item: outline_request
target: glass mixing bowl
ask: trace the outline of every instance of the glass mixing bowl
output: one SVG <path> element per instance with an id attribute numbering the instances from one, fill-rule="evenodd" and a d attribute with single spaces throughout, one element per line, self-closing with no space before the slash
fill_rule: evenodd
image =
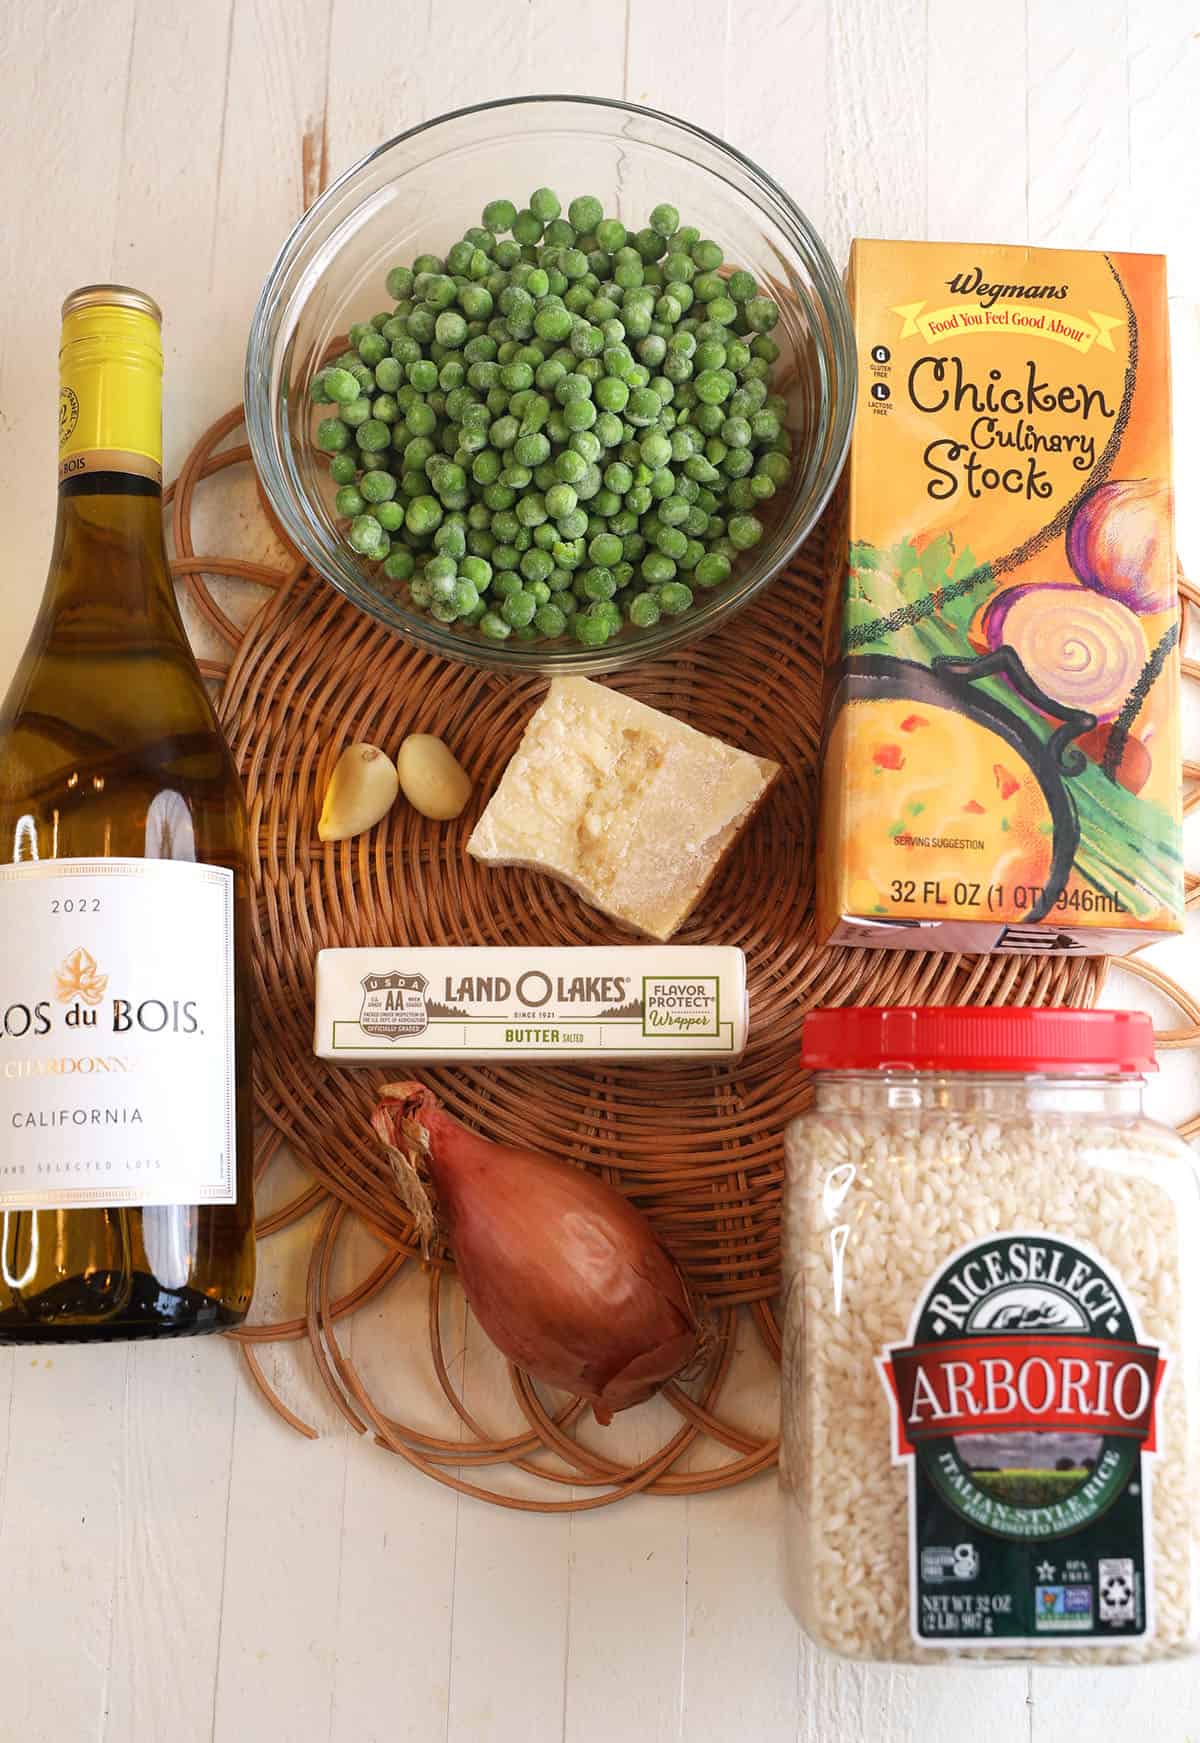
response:
<path id="1" fill-rule="evenodd" d="M 849 313 L 838 272 L 809 222 L 771 177 L 730 146 L 686 122 L 621 101 L 547 95 L 483 104 L 423 124 L 382 145 L 335 181 L 293 229 L 269 274 L 253 317 L 246 366 L 246 422 L 256 467 L 281 527 L 308 563 L 364 611 L 425 648 L 481 666 L 518 671 L 597 673 L 648 660 L 707 632 L 746 604 L 782 568 L 811 529 L 837 480 L 848 445 L 855 398 L 854 344 Z M 698 596 L 691 610 L 644 630 L 629 625 L 599 650 L 568 641 L 496 643 L 467 626 L 443 625 L 406 604 L 404 592 L 351 550 L 336 517 L 327 457 L 312 444 L 313 410 L 307 391 L 312 376 L 353 321 L 365 320 L 388 301 L 382 284 L 389 267 L 427 251 L 440 255 L 474 223 L 487 200 L 508 196 L 523 204 L 533 188 L 554 185 L 564 203 L 583 191 L 600 197 L 608 214 L 640 229 L 655 204 L 666 200 L 722 247 L 729 263 L 748 269 L 779 303 L 782 315 L 772 335 L 781 350 L 770 385 L 788 399 L 794 463 L 789 481 L 764 508 L 764 538 L 737 563 L 727 584 Z"/>

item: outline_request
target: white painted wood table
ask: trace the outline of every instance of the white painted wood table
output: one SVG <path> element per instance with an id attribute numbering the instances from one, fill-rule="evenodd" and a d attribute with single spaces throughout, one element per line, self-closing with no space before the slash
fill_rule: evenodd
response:
<path id="1" fill-rule="evenodd" d="M 0 9 L 3 72 L 0 139 L 6 235 L 0 263 L 0 522 L 4 527 L 0 681 L 6 677 L 31 621 L 47 559 L 53 511 L 55 357 L 59 300 L 77 282 L 110 277 L 145 285 L 167 309 L 167 462 L 172 471 L 206 422 L 238 399 L 247 322 L 273 252 L 319 183 L 388 135 L 462 103 L 541 89 L 619 95 L 678 112 L 722 134 L 772 170 L 810 214 L 840 260 L 852 233 L 1164 249 L 1171 255 L 1182 549 L 1200 563 L 1200 510 L 1191 487 L 1200 450 L 1199 16 L 1193 0 L 616 0 L 604 5 L 531 0 L 11 0 Z M 674 1738 L 696 1743 L 1056 1742 L 1133 1734 L 1173 1743 L 1200 1736 L 1200 1669 L 1107 1672 L 864 1670 L 843 1666 L 802 1644 L 777 1595 L 773 1481 L 687 1501 L 636 1499 L 607 1512 L 539 1519 L 460 1500 L 347 1432 L 289 1348 L 266 1357 L 273 1380 L 322 1438 L 304 1442 L 264 1409 L 228 1345 L 212 1340 L 162 1347 L 0 1354 L 0 1743 L 133 1739 L 135 1743 L 397 1743 L 613 1743 Z M 413 1278 L 352 1322 L 350 1353 L 381 1388 L 423 1340 L 421 1284 Z M 458 1362 L 472 1407 L 499 1423 L 511 1406 L 484 1349 L 466 1333 Z M 265 1274 L 257 1312 L 275 1316 L 295 1298 L 295 1246 L 283 1238 Z M 1176 1117 L 1196 1104 L 1195 1070 L 1174 1057 L 1159 1102 Z M 748 1422 L 769 1420 L 771 1388 L 747 1369 L 730 1404 Z M 398 1380 L 390 1395 L 436 1427 L 435 1400 Z M 1195 939 L 1160 958 L 1200 987 Z M 647 1413 L 620 1428 L 624 1446 L 653 1430 Z"/>

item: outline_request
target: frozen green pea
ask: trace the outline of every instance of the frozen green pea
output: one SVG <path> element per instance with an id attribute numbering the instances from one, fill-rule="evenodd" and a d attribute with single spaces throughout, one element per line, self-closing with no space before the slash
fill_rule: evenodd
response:
<path id="1" fill-rule="evenodd" d="M 322 372 L 323 385 L 326 399 L 342 405 L 348 404 L 357 398 L 360 392 L 360 385 L 357 379 L 347 368 L 333 368 Z"/>
<path id="2" fill-rule="evenodd" d="M 345 449 L 351 441 L 351 431 L 349 426 L 339 418 L 329 417 L 321 420 L 317 427 L 315 438 L 317 446 L 327 452 L 338 453 Z"/>
<path id="3" fill-rule="evenodd" d="M 721 368 L 704 369 L 695 379 L 695 390 L 702 403 L 708 406 L 718 406 L 730 396 L 734 386 L 734 378 L 725 370 Z"/>
<path id="4" fill-rule="evenodd" d="M 626 227 L 619 219 L 605 218 L 595 225 L 596 240 L 600 247 L 614 257 L 626 244 L 627 240 Z"/>
<path id="5" fill-rule="evenodd" d="M 577 590 L 581 596 L 589 601 L 609 600 L 616 593 L 616 580 L 610 569 L 604 566 L 596 565 L 583 572 L 577 584 Z"/>
<path id="6" fill-rule="evenodd" d="M 732 515 L 728 523 L 728 536 L 732 544 L 739 550 L 749 549 L 759 542 L 763 534 L 763 526 L 755 515 L 748 513 Z"/>
<path id="7" fill-rule="evenodd" d="M 547 224 L 558 218 L 561 212 L 561 204 L 558 197 L 553 190 L 547 187 L 539 187 L 530 197 L 529 208 L 543 224 Z"/>
<path id="8" fill-rule="evenodd" d="M 470 555 L 462 559 L 459 565 L 460 576 L 472 583 L 480 591 L 486 589 L 492 580 L 493 571 L 490 563 L 480 556 Z"/>
<path id="9" fill-rule="evenodd" d="M 345 485 L 338 490 L 335 496 L 335 509 L 338 515 L 345 518 L 352 518 L 362 514 L 366 506 L 364 497 L 354 485 Z"/>
<path id="10" fill-rule="evenodd" d="M 662 411 L 662 402 L 656 392 L 648 387 L 638 387 L 630 395 L 625 414 L 628 422 L 636 427 L 645 427 L 656 423 Z"/>
<path id="11" fill-rule="evenodd" d="M 656 261 L 666 252 L 666 239 L 648 225 L 633 236 L 633 245 L 643 262 L 648 263 Z"/>
<path id="12" fill-rule="evenodd" d="M 466 544 L 466 533 L 459 516 L 452 516 L 445 519 L 434 534 L 433 545 L 436 552 L 457 559 L 465 556 Z"/>
<path id="13" fill-rule="evenodd" d="M 363 555 L 371 556 L 381 554 L 385 536 L 379 522 L 373 517 L 364 513 L 356 517 L 351 523 L 348 533 L 349 542 L 354 550 Z"/>
<path id="14" fill-rule="evenodd" d="M 687 537 L 677 527 L 660 525 L 655 532 L 653 542 L 661 553 L 676 560 L 685 554 L 687 549 Z"/>
<path id="15" fill-rule="evenodd" d="M 673 579 L 677 573 L 675 561 L 660 551 L 650 551 L 642 559 L 641 568 L 644 579 L 655 585 L 661 585 Z"/>
<path id="16" fill-rule="evenodd" d="M 791 467 L 787 454 L 769 450 L 758 457 L 755 470 L 770 479 L 777 488 L 786 482 L 790 474 Z"/>
<path id="17" fill-rule="evenodd" d="M 605 375 L 595 384 L 594 395 L 597 403 L 602 409 L 616 413 L 623 411 L 628 402 L 630 390 L 624 381 L 613 375 Z"/>
<path id="18" fill-rule="evenodd" d="M 569 542 L 584 537 L 588 529 L 588 515 L 584 509 L 578 507 L 558 520 L 556 529 L 561 539 Z M 588 468 L 585 462 L 584 473 L 578 482 L 585 485 Z"/>
<path id="19" fill-rule="evenodd" d="M 679 615 L 688 609 L 693 603 L 693 594 L 691 588 L 684 583 L 677 581 L 670 581 L 659 588 L 658 597 L 662 612 L 672 616 Z"/>
<path id="20" fill-rule="evenodd" d="M 655 595 L 648 590 L 635 595 L 629 603 L 628 612 L 630 622 L 640 628 L 651 628 L 660 620 L 661 610 Z"/>
<path id="21" fill-rule="evenodd" d="M 745 321 L 752 331 L 764 334 L 773 329 L 779 320 L 780 312 L 778 306 L 774 300 L 768 297 L 757 296 L 750 299 L 744 306 Z"/>
<path id="22" fill-rule="evenodd" d="M 708 551 L 701 559 L 692 572 L 696 578 L 696 587 L 719 587 L 733 572 L 733 566 L 726 556 L 722 556 L 716 551 Z"/>
<path id="23" fill-rule="evenodd" d="M 404 545 L 394 545 L 383 564 L 383 570 L 388 579 L 398 582 L 408 580 L 413 574 L 415 565 L 412 554 Z"/>
<path id="24" fill-rule="evenodd" d="M 548 520 L 544 497 L 539 493 L 532 493 L 521 496 L 516 505 L 515 512 L 522 527 L 529 529 Z"/>
<path id="25" fill-rule="evenodd" d="M 593 564 L 608 567 L 622 558 L 622 547 L 620 538 L 615 535 L 607 533 L 599 533 L 591 540 L 588 547 L 588 554 Z"/>
<path id="26" fill-rule="evenodd" d="M 373 453 L 380 452 L 388 447 L 391 441 L 391 431 L 389 425 L 380 419 L 369 416 L 356 430 L 355 439 L 359 448 L 365 453 Z"/>
<path id="27" fill-rule="evenodd" d="M 521 245 L 532 245 L 540 241 L 543 233 L 543 223 L 531 208 L 525 208 L 518 212 L 511 227 L 514 240 Z M 496 256 L 499 258 L 499 248 Z"/>
<path id="28" fill-rule="evenodd" d="M 611 411 L 604 410 L 599 413 L 592 432 L 603 450 L 618 446 L 623 440 L 624 426 L 620 417 Z"/>
<path id="29" fill-rule="evenodd" d="M 556 638 L 564 633 L 567 621 L 565 613 L 551 599 L 537 607 L 533 620 L 540 633 L 549 638 Z"/>
<path id="30" fill-rule="evenodd" d="M 519 566 L 520 574 L 529 582 L 544 582 L 553 570 L 555 565 L 552 557 L 548 551 L 535 545 L 523 554 Z"/>
<path id="31" fill-rule="evenodd" d="M 568 218 L 578 235 L 583 235 L 597 231 L 603 219 L 603 205 L 599 199 L 590 195 L 583 195 L 572 199 L 568 207 Z"/>
<path id="32" fill-rule="evenodd" d="M 376 365 L 374 370 L 375 384 L 383 393 L 394 394 L 404 380 L 404 371 L 402 365 L 394 356 L 389 354 Z"/>
<path id="33" fill-rule="evenodd" d="M 463 315 L 451 309 L 447 309 L 438 315 L 435 325 L 435 336 L 438 343 L 448 348 L 454 349 L 461 348 L 465 343 L 468 336 L 467 322 Z"/>
<path id="34" fill-rule="evenodd" d="M 474 610 L 479 605 L 479 593 L 474 584 L 466 578 L 460 578 L 455 584 L 449 600 L 454 607 L 457 615 L 462 616 Z"/>
<path id="35" fill-rule="evenodd" d="M 500 614 L 505 622 L 512 628 L 522 627 L 532 622 L 538 603 L 526 589 L 522 588 L 508 594 L 501 605 Z"/>
<path id="36" fill-rule="evenodd" d="M 611 625 L 608 617 L 592 617 L 586 612 L 581 612 L 573 619 L 572 630 L 577 640 L 585 647 L 601 647 L 610 639 Z"/>
<path id="37" fill-rule="evenodd" d="M 509 637 L 511 633 L 511 627 L 496 610 L 487 610 L 479 620 L 478 625 L 479 631 L 490 639 L 503 640 Z"/>
<path id="38" fill-rule="evenodd" d="M 496 235 L 511 231 L 517 215 L 517 209 L 513 202 L 506 199 L 498 199 L 490 202 L 484 207 L 482 214 L 482 223 L 485 229 Z"/>
<path id="39" fill-rule="evenodd" d="M 555 457 L 554 467 L 557 478 L 565 484 L 576 485 L 584 475 L 587 463 L 586 459 L 573 448 L 566 448 Z"/>
<path id="40" fill-rule="evenodd" d="M 549 440 L 539 432 L 520 436 L 514 445 L 513 453 L 519 465 L 531 468 L 538 466 L 549 457 L 551 451 Z"/>
<path id="41" fill-rule="evenodd" d="M 433 533 L 440 524 L 444 513 L 442 506 L 434 496 L 422 495 L 410 502 L 406 510 L 405 524 L 410 533 L 419 536 Z"/>

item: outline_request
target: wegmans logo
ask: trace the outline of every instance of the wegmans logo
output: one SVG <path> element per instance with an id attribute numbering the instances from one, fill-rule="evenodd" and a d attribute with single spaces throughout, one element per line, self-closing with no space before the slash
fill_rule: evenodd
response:
<path id="1" fill-rule="evenodd" d="M 1061 300 L 1067 297 L 1070 286 L 1066 284 L 1003 282 L 992 283 L 985 280 L 982 270 L 977 266 L 958 272 L 946 282 L 951 294 L 976 298 L 986 309 L 1001 300 L 1027 299 L 1046 300 Z"/>

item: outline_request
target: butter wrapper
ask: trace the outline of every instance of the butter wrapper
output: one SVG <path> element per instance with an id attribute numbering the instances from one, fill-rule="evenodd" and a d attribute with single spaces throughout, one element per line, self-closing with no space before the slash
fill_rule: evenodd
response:
<path id="1" fill-rule="evenodd" d="M 345 948 L 320 950 L 317 956 L 314 1049 L 318 1057 L 350 1063 L 392 1063 L 402 1058 L 412 1065 L 513 1058 L 606 1060 L 732 1058 L 743 1052 L 749 1025 L 744 953 L 735 947 L 649 945 L 580 947 Z"/>

